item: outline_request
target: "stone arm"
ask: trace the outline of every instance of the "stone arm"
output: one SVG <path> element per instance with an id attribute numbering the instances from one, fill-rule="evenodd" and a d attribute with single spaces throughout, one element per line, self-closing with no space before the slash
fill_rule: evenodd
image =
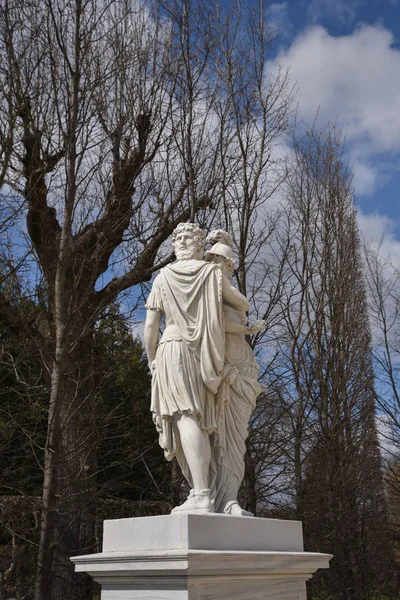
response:
<path id="1" fill-rule="evenodd" d="M 158 343 L 159 331 L 161 316 L 162 315 L 160 311 L 151 309 L 148 309 L 147 311 L 144 330 L 144 344 L 148 360 L 149 367 L 152 372 L 152 364 L 155 358 Z"/>
<path id="2" fill-rule="evenodd" d="M 265 321 L 261 320 L 255 322 L 248 325 L 244 325 L 234 320 L 227 316 L 225 316 L 225 331 L 228 333 L 248 335 L 252 335 L 257 333 L 265 328 Z"/>
<path id="3" fill-rule="evenodd" d="M 246 297 L 237 290 L 229 281 L 224 275 L 222 278 L 222 297 L 224 302 L 232 307 L 237 310 L 242 311 L 249 311 L 250 305 Z"/>

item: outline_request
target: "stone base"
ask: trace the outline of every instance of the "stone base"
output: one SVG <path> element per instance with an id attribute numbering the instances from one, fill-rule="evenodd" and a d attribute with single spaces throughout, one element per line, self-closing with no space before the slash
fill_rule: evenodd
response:
<path id="1" fill-rule="evenodd" d="M 306 600 L 306 582 L 318 568 L 328 568 L 331 555 L 303 552 L 301 523 L 293 521 L 238 517 L 215 514 L 205 515 L 187 514 L 104 521 L 103 553 L 72 558 L 76 571 L 87 572 L 102 585 L 101 600 Z"/>

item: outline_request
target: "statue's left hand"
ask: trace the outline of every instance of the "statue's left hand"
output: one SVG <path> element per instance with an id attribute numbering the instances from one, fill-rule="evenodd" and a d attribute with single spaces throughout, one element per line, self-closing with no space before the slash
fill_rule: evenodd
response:
<path id="1" fill-rule="evenodd" d="M 255 334 L 265 329 L 266 327 L 266 321 L 264 320 L 257 320 L 248 325 L 249 334 Z"/>

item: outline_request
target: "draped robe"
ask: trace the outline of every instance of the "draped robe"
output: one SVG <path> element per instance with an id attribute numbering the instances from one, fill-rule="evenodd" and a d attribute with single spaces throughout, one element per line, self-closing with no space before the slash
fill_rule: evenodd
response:
<path id="1" fill-rule="evenodd" d="M 224 374 L 231 380 L 224 379 L 219 388 L 216 399 L 216 405 L 218 409 L 218 426 L 216 432 L 211 436 L 212 452 L 212 458 L 210 468 L 210 486 L 216 512 L 223 512 L 228 502 L 237 500 L 239 489 L 243 479 L 245 470 L 244 458 L 248 433 L 248 425 L 249 419 L 256 405 L 256 399 L 262 390 L 258 382 L 258 372 L 259 368 L 251 347 L 247 342 L 242 334 L 226 333 Z M 224 310 L 227 317 L 238 323 L 245 324 L 247 320 L 244 313 L 225 306 Z"/>
<path id="2" fill-rule="evenodd" d="M 201 429 L 210 434 L 216 430 L 218 418 L 217 394 L 224 365 L 224 348 L 225 344 L 222 299 L 222 274 L 218 266 L 201 260 L 189 260 L 179 261 L 162 269 L 153 284 L 152 290 L 146 304 L 146 308 L 163 312 L 167 326 L 158 346 L 155 359 L 155 371 L 153 375 L 151 409 L 159 435 L 159 442 L 168 460 L 176 456 L 186 478 L 191 483 L 190 473 L 180 444 L 179 433 L 173 418 L 174 414 L 186 411 L 196 417 Z"/>

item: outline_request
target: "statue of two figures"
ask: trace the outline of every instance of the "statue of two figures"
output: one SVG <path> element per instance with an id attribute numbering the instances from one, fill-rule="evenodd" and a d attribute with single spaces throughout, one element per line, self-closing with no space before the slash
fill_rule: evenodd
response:
<path id="1" fill-rule="evenodd" d="M 144 340 L 152 376 L 152 393 L 151 408 L 159 436 L 159 441 L 167 459 L 176 458 L 191 488 L 188 499 L 172 512 L 223 513 L 238 516 L 253 516 L 239 506 L 237 496 L 244 474 L 244 458 L 248 421 L 261 389 L 258 383 L 258 366 L 250 346 L 244 336 L 257 333 L 265 327 L 264 320 L 247 325 L 246 312 L 249 308 L 249 301 L 230 283 L 235 266 L 231 235 L 221 230 L 213 231 L 206 239 L 213 245 L 203 256 L 206 240 L 204 233 L 193 224 L 179 224 L 172 234 L 172 241 L 177 261 L 161 270 L 154 282 L 146 305 L 147 311 Z M 159 329 L 161 316 L 165 318 L 165 330 L 159 342 Z"/>

